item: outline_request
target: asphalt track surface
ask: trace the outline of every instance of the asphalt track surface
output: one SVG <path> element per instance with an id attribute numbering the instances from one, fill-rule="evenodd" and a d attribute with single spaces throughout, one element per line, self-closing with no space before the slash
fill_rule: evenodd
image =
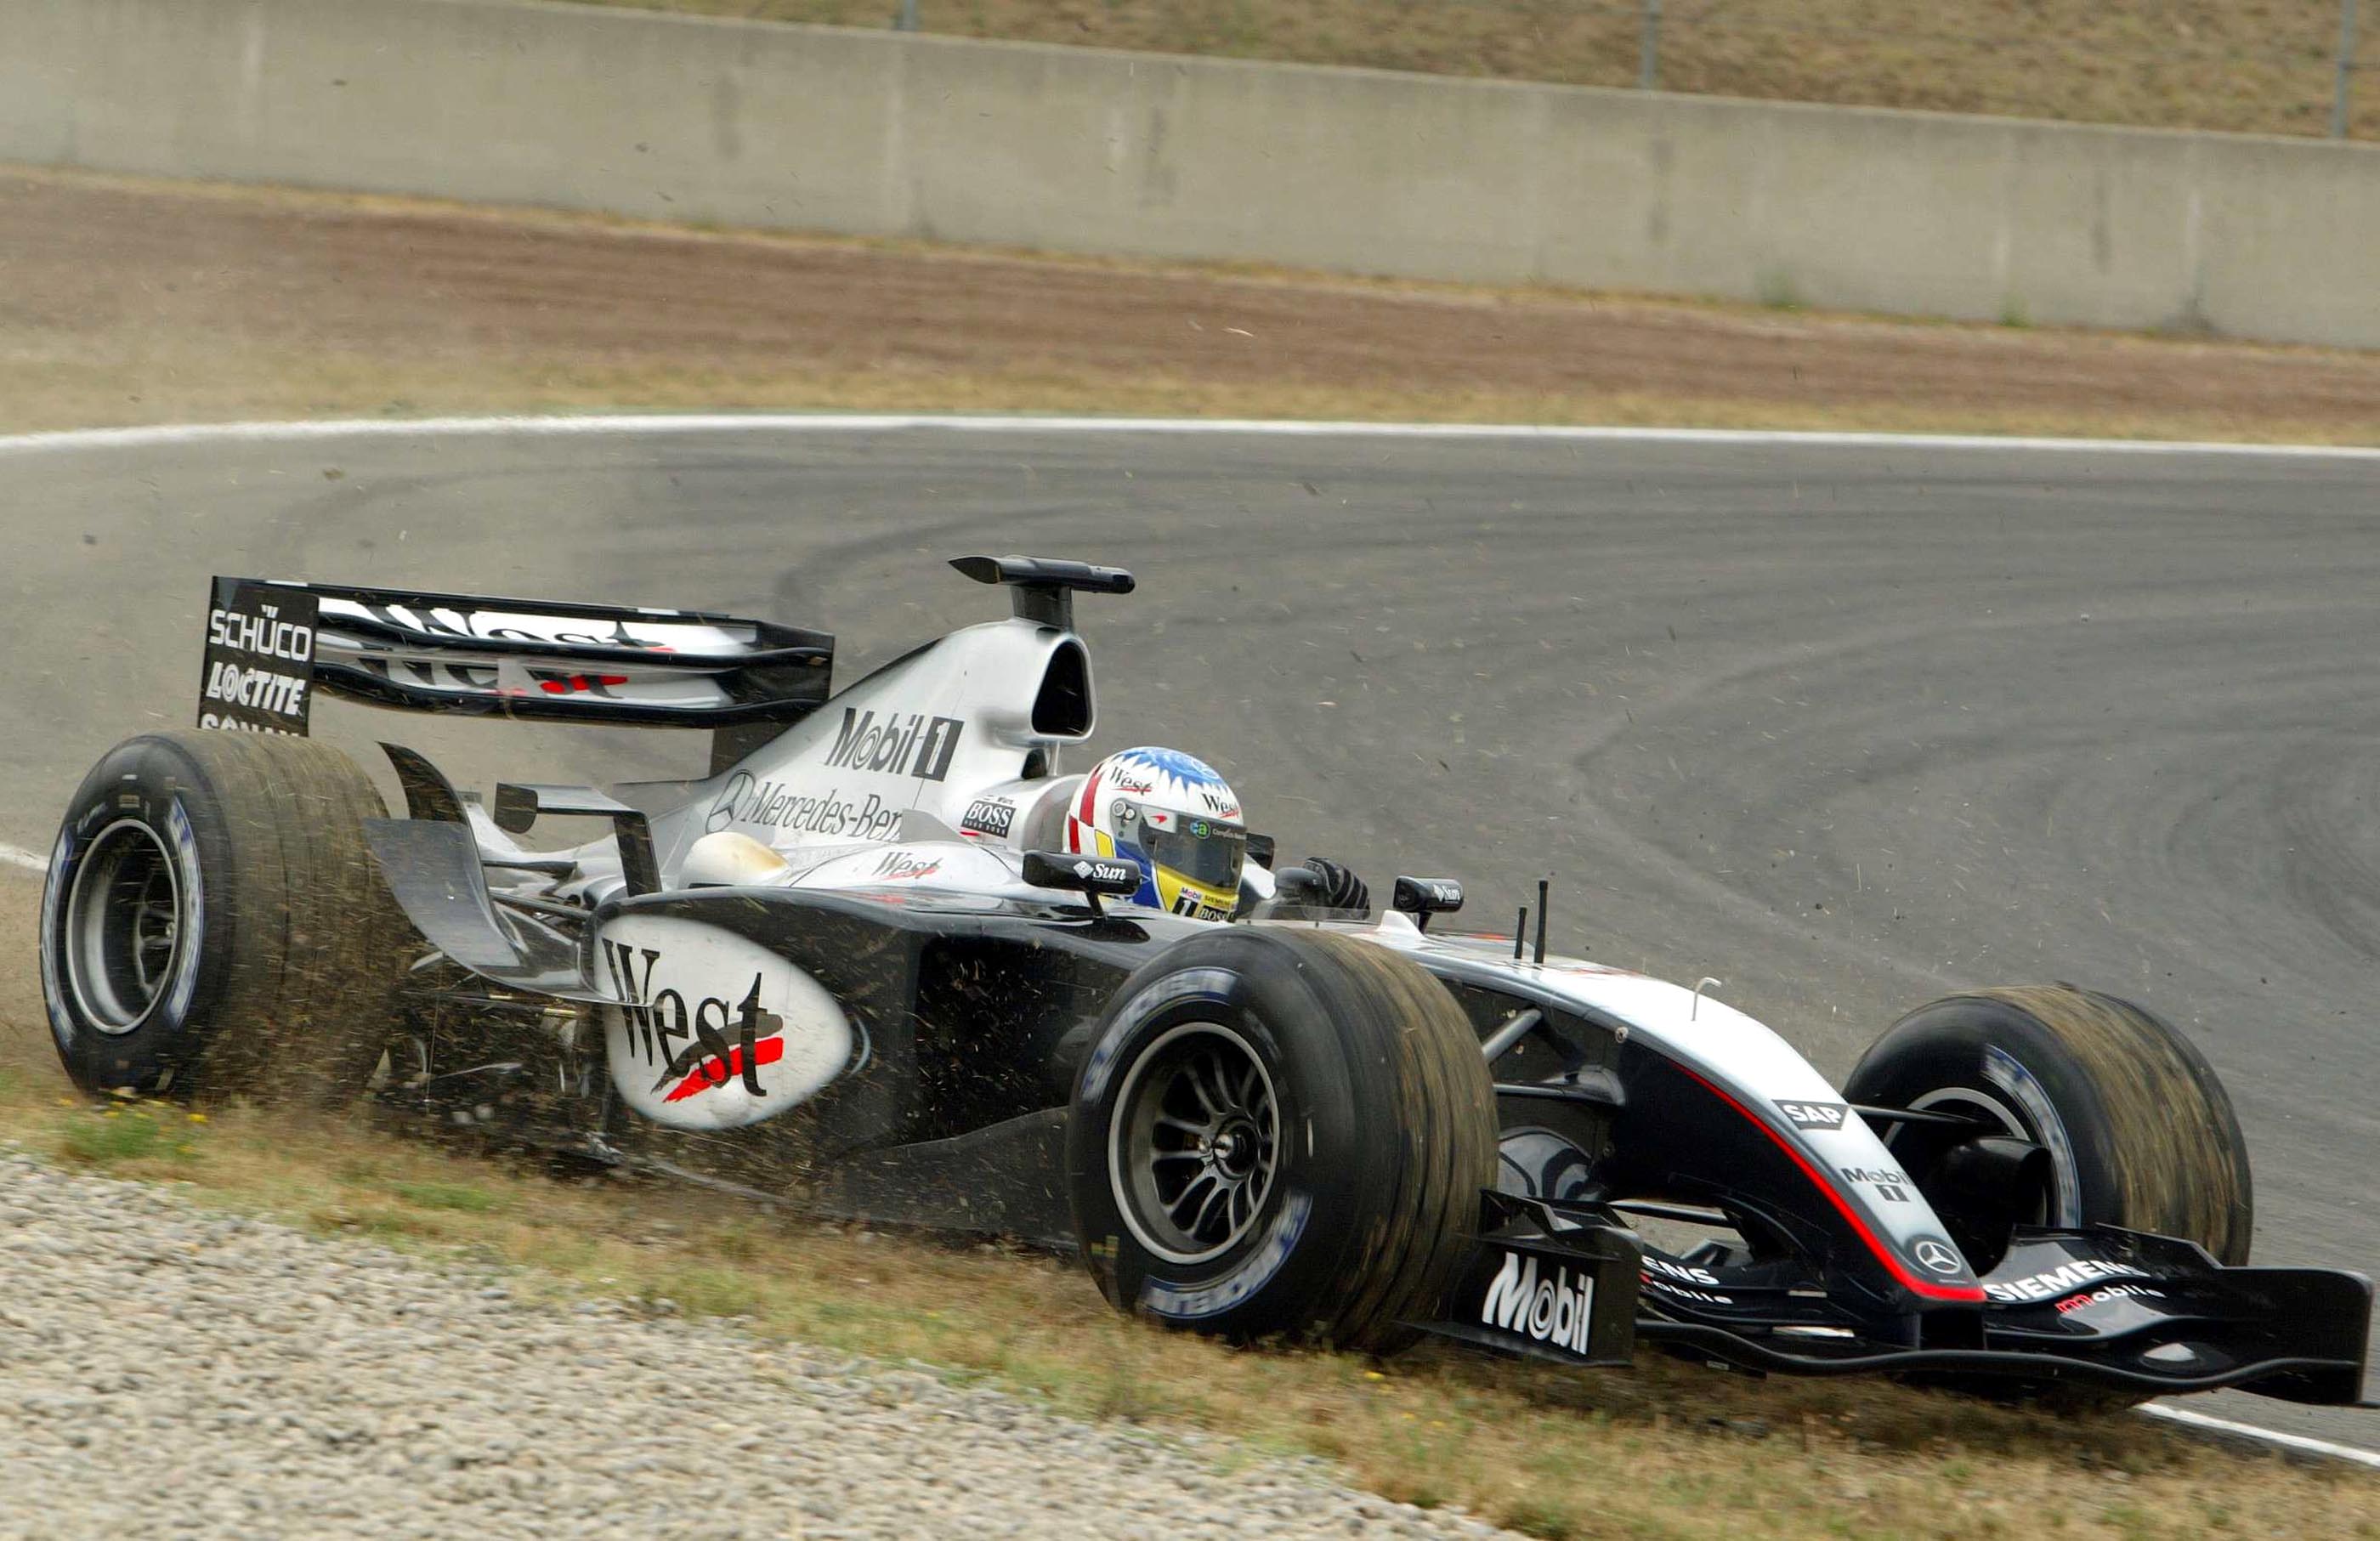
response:
<path id="1" fill-rule="evenodd" d="M 834 631 L 844 681 L 946 628 L 1003 613 L 1005 601 L 941 565 L 953 554 L 1016 551 L 1127 564 L 1141 591 L 1079 605 L 1097 665 L 1100 747 L 1170 743 L 1216 762 L 1286 853 L 1351 858 L 1381 893 L 1395 871 L 1463 877 L 1476 924 L 1500 928 L 1549 875 L 1555 946 L 1686 981 L 1706 975 L 1837 1076 L 1899 1013 L 1955 988 L 2064 978 L 2140 999 L 2187 1029 L 2223 1074 L 2247 1130 L 2257 1178 L 2259 1261 L 2380 1268 L 2380 1034 L 2371 1005 L 2380 949 L 2380 458 L 1784 439 L 1087 431 L 1010 423 L 995 431 L 887 425 L 224 436 L 0 442 L 0 645 L 12 665 L 0 759 L 0 841 L 45 852 L 63 802 L 89 762 L 125 734 L 191 720 L 207 575 L 231 573 L 721 609 Z M 696 737 L 438 722 L 328 705 L 317 731 L 356 748 L 396 735 L 441 758 L 464 783 L 693 773 L 704 753 Z M 2220 1396 L 2191 1408 L 2367 1448 L 2380 1447 L 2380 1417 Z"/>

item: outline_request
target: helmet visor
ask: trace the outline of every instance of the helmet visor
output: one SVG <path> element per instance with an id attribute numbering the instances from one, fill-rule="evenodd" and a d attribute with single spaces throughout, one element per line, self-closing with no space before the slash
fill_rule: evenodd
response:
<path id="1" fill-rule="evenodd" d="M 1246 831 L 1243 827 L 1187 814 L 1177 814 L 1168 820 L 1169 828 L 1146 820 L 1138 833 L 1148 855 L 1159 868 L 1167 869 L 1207 890 L 1228 893 L 1237 891 L 1246 851 Z"/>

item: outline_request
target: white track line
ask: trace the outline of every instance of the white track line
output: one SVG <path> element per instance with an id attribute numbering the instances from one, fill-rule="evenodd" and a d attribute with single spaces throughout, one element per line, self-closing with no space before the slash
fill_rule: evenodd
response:
<path id="1" fill-rule="evenodd" d="M 0 454 L 166 446 L 225 442 L 285 442 L 348 438 L 423 437 L 555 437 L 748 432 L 893 432 L 923 430 L 987 434 L 1121 434 L 1642 443 L 1762 446 L 2056 452 L 2152 455 L 2185 455 L 2380 461 L 2380 447 L 1970 435 L 1482 424 L 1112 418 L 1017 415 L 759 413 L 453 418 L 164 425 L 0 436 Z"/>
<path id="2" fill-rule="evenodd" d="M 2210 1416 L 2166 1403 L 2152 1403 L 2139 1409 L 2143 1414 L 2188 1426 L 2252 1439 L 2259 1442 L 2353 1462 L 2380 1469 L 2380 1452 Z"/>
<path id="3" fill-rule="evenodd" d="M 990 415 L 755 413 L 344 419 L 173 425 L 0 435 L 0 455 L 153 447 L 223 443 L 415 437 L 569 437 L 751 432 L 888 432 L 927 430 L 990 434 L 1122 434 L 1693 443 L 1698 444 L 2051 452 L 2380 461 L 2380 447 L 1968 435 L 1564 426 Z M 2380 1467 L 2380 1453 L 2216 1418 L 2161 1403 L 2141 1411 L 2176 1423 Z M 46 872 L 46 858 L 12 846 L 0 845 L 0 862 Z"/>

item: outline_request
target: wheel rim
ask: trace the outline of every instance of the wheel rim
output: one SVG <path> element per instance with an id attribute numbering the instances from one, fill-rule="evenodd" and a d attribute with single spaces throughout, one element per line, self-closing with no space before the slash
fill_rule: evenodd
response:
<path id="1" fill-rule="evenodd" d="M 1222 1256 L 1245 1240 L 1262 1214 L 1273 1186 L 1279 1147 L 1279 1110 L 1269 1072 L 1252 1045 L 1235 1030 L 1213 1022 L 1177 1025 L 1161 1035 L 1136 1058 L 1120 1090 L 1111 1135 L 1110 1171 L 1120 1211 L 1138 1244 L 1172 1264 L 1196 1264 Z"/>
<path id="2" fill-rule="evenodd" d="M 126 819 L 107 827 L 92 841 L 74 877 L 64 917 L 67 981 L 84 1018 L 100 1032 L 116 1037 L 133 1031 L 147 1020 L 175 977 L 181 943 L 181 894 L 178 867 L 158 833 L 141 822 Z"/>
<path id="3" fill-rule="evenodd" d="M 1993 1094 L 1971 1087 L 1939 1087 L 1910 1100 L 1908 1106 L 1912 1111 L 1940 1111 L 1986 1119 L 1999 1125 L 2003 1135 L 2017 1139 L 2042 1144 L 2039 1134 L 2008 1103 Z M 2053 1191 L 2042 1193 L 2033 1209 L 2021 1223 L 2041 1225 L 2053 1224 L 2057 1204 L 2055 1190 L 2058 1180 L 2053 1167 Z M 1896 1123 L 1886 1132 L 1883 1142 L 1890 1150 L 1907 1126 Z"/>

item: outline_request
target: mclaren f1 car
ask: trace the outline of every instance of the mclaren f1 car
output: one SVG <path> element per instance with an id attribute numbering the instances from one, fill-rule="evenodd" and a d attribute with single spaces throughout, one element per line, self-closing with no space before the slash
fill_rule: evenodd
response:
<path id="1" fill-rule="evenodd" d="M 958 571 L 1009 591 L 1013 613 L 937 639 L 836 692 L 828 635 L 722 614 L 219 578 L 211 592 L 197 730 L 138 735 L 105 754 L 73 795 L 51 855 L 40 921 L 42 974 L 57 1050 L 81 1086 L 223 1097 L 272 1087 L 400 1104 L 454 1122 L 500 1125 L 592 1157 L 762 1190 L 830 1215 L 1026 1238 L 1075 1249 L 1115 1305 L 1172 1327 L 1242 1340 L 1281 1337 L 1387 1351 L 1423 1334 L 1579 1365 L 1620 1364 L 1643 1341 L 1766 1372 L 1911 1374 L 1956 1384 L 2073 1388 L 2115 1401 L 2224 1387 L 2333 1404 L 2361 1398 L 2373 1291 L 2358 1273 L 2252 1267 L 2250 1163 L 2226 1092 L 2191 1043 L 2143 1008 L 2068 985 L 1976 990 L 1922 1006 L 1887 1031 L 1838 1086 L 1772 1030 L 1707 993 L 1547 951 L 1542 901 L 1535 935 L 1459 931 L 1460 881 L 1400 876 L 1381 910 L 1337 863 L 1281 863 L 1220 777 L 1188 754 L 1133 748 L 1069 773 L 1094 724 L 1094 677 L 1075 597 L 1132 591 L 1128 573 L 1074 562 L 970 556 Z M 602 787 L 504 783 L 481 800 L 410 748 L 385 746 L 408 816 L 390 819 L 371 777 L 306 731 L 317 695 L 403 710 L 710 732 L 708 775 Z"/>

